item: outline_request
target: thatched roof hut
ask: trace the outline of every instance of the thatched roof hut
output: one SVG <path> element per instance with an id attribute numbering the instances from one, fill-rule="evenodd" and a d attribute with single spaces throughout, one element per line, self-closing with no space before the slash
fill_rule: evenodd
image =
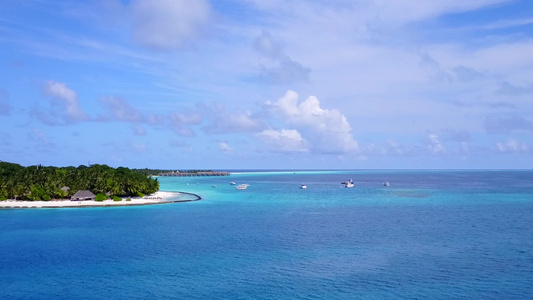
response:
<path id="1" fill-rule="evenodd" d="M 91 191 L 85 190 L 81 190 L 77 192 L 71 197 L 71 201 L 78 201 L 91 200 L 95 200 L 96 196 Z"/>

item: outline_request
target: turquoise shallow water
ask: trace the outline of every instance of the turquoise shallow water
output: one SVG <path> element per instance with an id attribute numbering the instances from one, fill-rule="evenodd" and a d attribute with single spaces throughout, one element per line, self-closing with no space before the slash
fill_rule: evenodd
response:
<path id="1" fill-rule="evenodd" d="M 146 299 L 150 298 L 203 299 L 442 299 L 464 298 L 485 299 L 529 299 L 533 280 L 533 171 L 348 171 L 342 172 L 259 172 L 235 174 L 229 177 L 159 178 L 162 190 L 188 191 L 202 195 L 203 201 L 137 207 L 70 209 L 0 210 L 0 299 Z M 251 184 L 246 191 L 236 191 L 229 181 Z M 340 182 L 352 178 L 356 188 L 342 188 Z M 308 190 L 298 189 L 301 183 L 307 184 Z M 383 187 L 383 181 L 390 181 L 391 187 Z"/>

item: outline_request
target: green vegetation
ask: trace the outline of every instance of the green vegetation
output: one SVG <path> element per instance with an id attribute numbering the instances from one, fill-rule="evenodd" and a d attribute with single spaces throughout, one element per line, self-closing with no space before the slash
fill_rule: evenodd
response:
<path id="1" fill-rule="evenodd" d="M 143 169 L 132 169 L 132 171 L 139 173 L 146 176 L 156 176 L 160 174 L 160 173 L 164 173 L 171 172 L 170 170 L 150 169 L 147 168 Z"/>
<path id="2" fill-rule="evenodd" d="M 95 198 L 95 201 L 99 201 L 99 202 L 103 201 L 107 199 L 107 195 L 100 193 L 98 193 Z"/>
<path id="3" fill-rule="evenodd" d="M 40 200 L 61 199 L 70 197 L 79 190 L 89 190 L 98 196 L 103 195 L 105 201 L 111 195 L 124 197 L 151 194 L 159 190 L 159 182 L 137 171 L 122 167 L 116 168 L 96 164 L 89 167 L 82 165 L 78 167 L 52 167 L 34 166 L 24 167 L 15 163 L 0 162 L 0 199 Z"/>

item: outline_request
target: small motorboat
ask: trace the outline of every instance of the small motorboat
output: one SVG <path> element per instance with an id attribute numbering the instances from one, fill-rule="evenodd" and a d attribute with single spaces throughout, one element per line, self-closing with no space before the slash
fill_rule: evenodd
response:
<path id="1" fill-rule="evenodd" d="M 354 187 L 354 183 L 352 182 L 346 182 L 345 185 L 346 188 L 350 188 Z"/>
<path id="2" fill-rule="evenodd" d="M 236 185 L 236 183 L 234 182 L 230 182 L 230 185 Z"/>
<path id="3" fill-rule="evenodd" d="M 390 183 L 387 181 L 382 184 L 387 187 L 390 186 Z"/>
<path id="4" fill-rule="evenodd" d="M 307 189 L 307 186 L 305 184 L 301 184 L 300 189 Z"/>
<path id="5" fill-rule="evenodd" d="M 347 188 L 351 188 L 355 186 L 354 185 L 353 179 L 348 180 L 341 183 Z"/>
<path id="6" fill-rule="evenodd" d="M 237 185 L 236 188 L 238 190 L 246 190 L 249 185 L 247 184 L 239 184 L 241 185 Z"/>

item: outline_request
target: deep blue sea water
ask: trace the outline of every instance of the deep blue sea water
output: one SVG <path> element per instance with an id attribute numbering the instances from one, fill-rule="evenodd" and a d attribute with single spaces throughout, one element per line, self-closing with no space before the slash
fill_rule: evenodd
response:
<path id="1" fill-rule="evenodd" d="M 256 172 L 233 174 L 229 177 L 160 178 L 161 190 L 186 191 L 202 195 L 203 201 L 150 206 L 128 207 L 42 209 L 0 209 L 0 298 L 5 299 L 531 299 L 533 288 L 533 171 L 334 171 L 328 172 Z M 250 184 L 247 190 L 237 191 L 230 181 Z M 340 183 L 351 178 L 355 181 L 355 188 L 343 188 Z M 301 183 L 307 184 L 307 190 L 298 189 Z M 390 181 L 391 187 L 383 187 L 383 181 Z"/>

